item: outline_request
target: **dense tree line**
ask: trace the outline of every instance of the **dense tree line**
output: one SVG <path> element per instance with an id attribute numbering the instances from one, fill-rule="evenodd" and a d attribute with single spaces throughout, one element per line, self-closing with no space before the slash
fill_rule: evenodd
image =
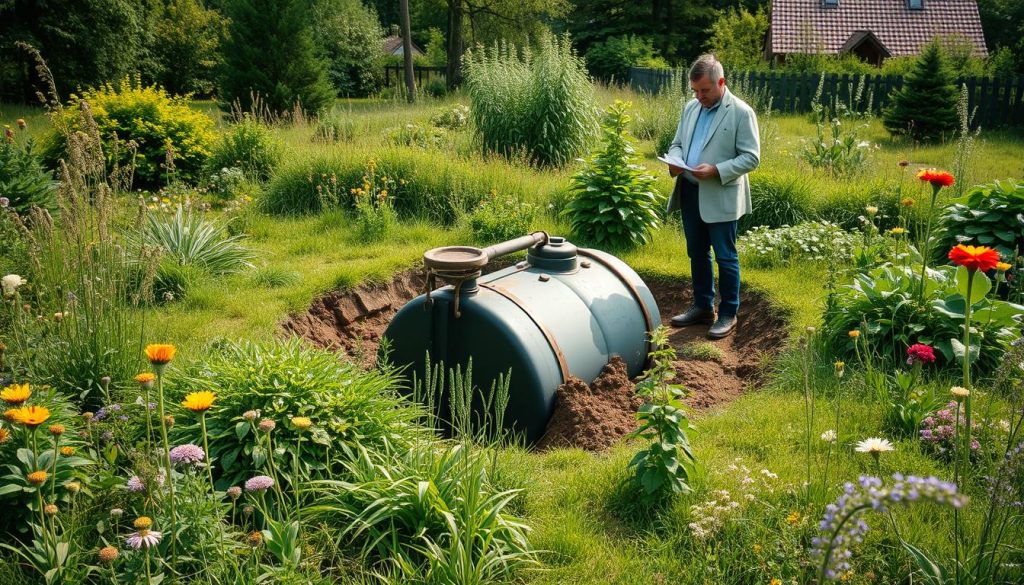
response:
<path id="1" fill-rule="evenodd" d="M 0 0 L 0 100 L 32 101 L 37 83 L 33 62 L 13 44 L 20 40 L 37 47 L 49 64 L 61 94 L 134 75 L 146 83 L 157 82 L 173 93 L 190 93 L 227 99 L 239 97 L 245 87 L 288 99 L 307 92 L 316 103 L 326 95 L 370 95 L 380 88 L 383 55 L 379 49 L 388 30 L 399 22 L 396 0 Z M 631 64 L 681 65 L 703 51 L 714 48 L 745 67 L 768 65 L 757 62 L 771 0 L 430 0 L 410 0 L 413 42 L 432 51 L 431 63 L 448 63 L 450 82 L 458 82 L 461 56 L 467 48 L 507 41 L 520 45 L 535 41 L 543 30 L 569 34 L 578 53 L 586 56 L 592 75 L 620 79 Z M 994 71 L 1024 73 L 1024 3 L 1017 0 L 978 0 Z M 822 65 L 812 57 L 805 65 L 811 69 Z M 295 82 L 304 87 L 300 90 L 283 88 Z"/>

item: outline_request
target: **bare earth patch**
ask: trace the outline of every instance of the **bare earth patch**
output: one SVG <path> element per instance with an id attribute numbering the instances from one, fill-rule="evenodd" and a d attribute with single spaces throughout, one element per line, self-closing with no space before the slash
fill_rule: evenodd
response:
<path id="1" fill-rule="evenodd" d="M 764 364 L 782 348 L 787 336 L 785 321 L 763 296 L 747 292 L 742 294 L 738 327 L 734 334 L 722 340 L 709 340 L 706 336 L 708 324 L 671 330 L 670 341 L 681 357 L 674 363 L 677 374 L 673 381 L 687 387 L 691 393 L 685 403 L 697 410 L 703 410 L 732 400 L 759 382 Z M 380 338 L 394 314 L 407 302 L 423 292 L 424 279 L 419 269 L 400 273 L 389 283 L 368 283 L 350 290 L 333 292 L 316 299 L 307 312 L 290 317 L 282 326 L 284 333 L 297 335 L 318 346 L 340 351 L 368 366 L 373 364 Z M 634 414 L 642 401 L 635 396 L 633 383 L 625 374 L 625 364 L 614 358 L 591 385 L 573 377 L 556 391 L 556 406 L 546 434 L 538 444 L 539 448 L 574 446 L 595 451 L 605 450 L 635 428 Z M 693 301 L 688 281 L 646 278 L 666 325 L 671 317 L 686 310 Z M 697 343 L 714 345 L 721 353 L 720 360 L 685 359 L 684 349 Z"/>

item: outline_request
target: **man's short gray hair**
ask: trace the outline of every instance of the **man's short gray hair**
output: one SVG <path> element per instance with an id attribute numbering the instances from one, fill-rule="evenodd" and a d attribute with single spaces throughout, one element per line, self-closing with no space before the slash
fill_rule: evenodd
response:
<path id="1" fill-rule="evenodd" d="M 724 70 L 722 65 L 712 53 L 700 55 L 690 67 L 688 75 L 690 81 L 697 81 L 703 78 L 704 76 L 709 75 L 712 82 L 716 83 L 724 77 Z"/>

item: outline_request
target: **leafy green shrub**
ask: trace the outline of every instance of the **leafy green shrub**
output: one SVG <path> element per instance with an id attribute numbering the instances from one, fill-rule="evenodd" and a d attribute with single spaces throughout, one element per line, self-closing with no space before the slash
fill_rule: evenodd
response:
<path id="1" fill-rule="evenodd" d="M 389 444 L 400 450 L 425 433 L 413 423 L 420 415 L 419 409 L 396 395 L 400 377 L 392 370 L 363 370 L 355 364 L 339 361 L 336 353 L 304 346 L 300 340 L 294 338 L 283 341 L 223 343 L 211 349 L 203 359 L 192 365 L 178 376 L 175 391 L 179 396 L 194 390 L 213 390 L 218 398 L 206 417 L 211 456 L 219 473 L 218 486 L 237 485 L 265 462 L 268 455 L 261 447 L 254 422 L 242 417 L 248 411 L 258 412 L 261 418 L 277 421 L 273 439 L 278 448 L 273 456 L 290 469 L 298 432 L 286 424 L 290 417 L 305 416 L 313 419 L 314 427 L 305 433 L 298 459 L 306 477 L 324 478 L 344 470 L 338 466 L 346 451 L 355 453 L 362 449 L 377 451 Z M 201 432 L 198 424 L 178 424 L 174 428 L 185 440 L 201 444 Z"/>
<path id="2" fill-rule="evenodd" d="M 245 267 L 251 267 L 254 254 L 240 243 L 245 237 L 240 235 L 228 236 L 222 224 L 186 210 L 179 206 L 174 216 L 170 217 L 154 214 L 149 214 L 144 228 L 138 238 L 147 246 L 159 246 L 165 256 L 180 266 L 194 266 L 205 270 L 213 274 L 223 274 L 237 271 Z"/>
<path id="3" fill-rule="evenodd" d="M 931 345 L 939 350 L 937 364 L 960 368 L 953 348 L 962 336 L 965 302 L 957 283 L 955 267 L 941 266 L 931 269 L 922 299 L 919 271 L 914 267 L 886 265 L 854 276 L 853 282 L 832 293 L 825 307 L 823 339 L 827 351 L 845 361 L 858 359 L 848 332 L 866 325 L 866 335 L 861 335 L 862 353 L 866 348 L 892 363 L 900 363 L 906 359 L 906 348 L 915 343 Z M 1019 306 L 987 297 L 974 304 L 972 326 L 980 335 L 972 336 L 973 363 L 982 376 L 995 371 L 1012 341 L 1019 336 L 1024 310 Z M 980 346 L 974 345 L 980 338 Z"/>
<path id="4" fill-rule="evenodd" d="M 752 207 L 751 212 L 740 219 L 739 226 L 741 232 L 756 226 L 766 226 L 770 228 L 778 228 L 784 225 L 795 225 L 807 220 L 812 214 L 812 190 L 803 177 L 793 173 L 774 173 L 764 170 L 752 173 L 750 180 Z"/>
<path id="5" fill-rule="evenodd" d="M 309 510 L 315 519 L 343 528 L 338 540 L 359 547 L 364 558 L 369 558 L 374 566 L 389 565 L 397 570 L 396 581 L 433 584 L 505 582 L 518 569 L 537 565 L 535 554 L 527 539 L 529 528 L 506 510 L 518 490 L 497 491 L 488 472 L 489 453 L 460 445 L 439 447 L 432 442 L 424 442 L 397 456 L 377 457 L 360 448 L 358 458 L 347 464 L 350 481 L 323 481 L 317 483 L 318 503 Z"/>
<path id="6" fill-rule="evenodd" d="M 208 168 L 217 169 L 236 167 L 241 168 L 249 178 L 258 181 L 267 181 L 283 156 L 283 146 L 265 125 L 251 115 L 244 115 L 242 119 L 223 135 L 215 147 L 208 163 Z"/>
<path id="7" fill-rule="evenodd" d="M 54 194 L 57 184 L 50 171 L 45 170 L 34 152 L 34 142 L 30 139 L 20 146 L 14 137 L 14 131 L 5 126 L 5 131 L 11 131 L 11 139 L 4 139 L 0 145 L 0 199 L 6 200 L 4 206 L 21 213 L 26 212 L 30 207 L 35 206 L 52 210 L 55 206 Z"/>
<path id="8" fill-rule="evenodd" d="M 374 94 L 380 87 L 383 79 L 382 45 L 385 38 L 376 11 L 359 0 L 319 0 L 312 4 L 312 21 L 313 37 L 320 53 L 328 63 L 327 76 L 339 96 L 364 97 Z"/>
<path id="9" fill-rule="evenodd" d="M 396 184 L 394 180 L 384 175 L 379 176 L 376 167 L 376 161 L 371 159 L 368 163 L 363 185 L 353 190 L 356 219 L 360 239 L 365 242 L 381 241 L 389 234 L 397 222 L 397 216 L 392 203 L 392 199 L 389 195 L 389 189 L 393 190 Z"/>
<path id="10" fill-rule="evenodd" d="M 355 138 L 356 129 L 354 121 L 349 118 L 334 114 L 329 114 L 318 119 L 313 134 L 313 141 L 330 144 L 341 142 L 350 142 Z"/>
<path id="11" fill-rule="evenodd" d="M 974 187 L 966 194 L 962 202 L 954 202 L 945 209 L 940 220 L 941 232 L 944 236 L 942 245 L 938 246 L 938 250 L 944 253 L 959 243 L 990 246 L 997 250 L 1004 261 L 1009 262 L 1018 254 L 1024 255 L 1024 183 L 1011 179 Z"/>
<path id="12" fill-rule="evenodd" d="M 615 80 L 621 83 L 629 82 L 629 67 L 662 68 L 668 68 L 668 63 L 661 57 L 653 46 L 653 39 L 649 37 L 642 37 L 634 35 L 626 35 L 615 37 L 610 37 L 605 40 L 594 43 L 586 50 L 585 57 L 587 68 L 594 77 L 606 81 Z"/>
<path id="13" fill-rule="evenodd" d="M 81 101 L 87 102 L 103 145 L 108 167 L 134 168 L 135 187 L 150 188 L 176 180 L 195 183 L 207 162 L 215 139 L 212 120 L 203 113 L 190 108 L 185 98 L 170 96 L 161 88 L 144 86 L 138 79 L 126 78 L 116 85 L 104 84 L 98 88 L 85 90 L 80 98 L 73 95 L 70 104 L 52 118 L 56 129 L 44 138 L 41 155 L 49 165 L 56 166 L 58 159 L 67 158 L 68 136 L 77 131 L 90 131 L 81 124 Z"/>
<path id="14" fill-rule="evenodd" d="M 536 216 L 537 206 L 510 197 L 500 198 L 492 191 L 467 217 L 468 224 L 477 241 L 488 243 L 497 243 L 528 234 Z"/>
<path id="15" fill-rule="evenodd" d="M 842 229 L 838 225 L 822 221 L 820 222 L 806 222 L 791 226 L 772 228 L 765 226 L 758 226 L 740 236 L 738 243 L 744 262 L 756 267 L 770 268 L 832 259 L 838 263 L 848 262 L 852 256 L 854 246 L 859 236 Z"/>
<path id="16" fill-rule="evenodd" d="M 630 436 L 645 439 L 650 444 L 634 456 L 629 465 L 633 472 L 631 482 L 640 502 L 647 504 L 659 503 L 672 494 L 691 492 L 690 481 L 696 461 L 686 433 L 691 429 L 682 402 L 684 392 L 678 385 L 669 383 L 676 375 L 673 363 L 676 359 L 675 349 L 668 343 L 668 331 L 664 326 L 660 326 L 650 334 L 652 351 L 650 357 L 654 365 L 644 373 L 642 381 L 637 386 L 637 393 L 646 400 L 636 415 L 640 425 Z"/>
<path id="17" fill-rule="evenodd" d="M 467 126 L 470 118 L 470 109 L 466 106 L 462 104 L 457 104 L 450 108 L 446 108 L 438 112 L 431 118 L 431 122 L 434 126 L 450 130 L 461 130 Z"/>
<path id="18" fill-rule="evenodd" d="M 425 127 L 418 124 L 408 123 L 402 126 L 388 129 L 384 132 L 386 142 L 393 146 L 414 146 L 422 148 L 444 148 L 447 144 L 447 136 L 443 128 Z"/>
<path id="19" fill-rule="evenodd" d="M 495 168 L 470 161 L 439 157 L 433 152 L 421 149 L 389 149 L 374 154 L 379 176 L 395 180 L 394 188 L 388 192 L 400 217 L 418 217 L 450 224 L 474 207 L 492 189 L 517 195 L 525 192 L 525 186 L 517 186 L 509 180 L 504 167 Z M 338 206 L 354 210 L 352 191 L 363 185 L 369 153 L 357 151 L 333 151 L 319 153 L 294 161 L 281 168 L 270 183 L 262 203 L 264 210 L 276 214 L 288 214 L 320 212 Z"/>
<path id="20" fill-rule="evenodd" d="M 763 7 L 758 7 L 757 11 L 752 13 L 742 6 L 738 9 L 735 7 L 721 12 L 712 24 L 708 48 L 720 62 L 725 63 L 733 71 L 752 71 L 766 68 L 767 64 L 764 60 L 764 40 L 770 28 L 770 17 Z"/>
<path id="21" fill-rule="evenodd" d="M 800 155 L 813 169 L 823 169 L 833 176 L 840 177 L 854 175 L 864 170 L 869 160 L 873 148 L 870 143 L 859 138 L 859 132 L 868 126 L 866 124 L 854 125 L 851 120 L 844 121 L 837 117 L 832 118 L 828 123 L 828 131 L 823 110 L 816 121 L 816 139 L 805 141 Z"/>
<path id="22" fill-rule="evenodd" d="M 490 49 L 467 53 L 464 59 L 465 87 L 472 101 L 472 113 L 476 130 L 482 140 L 485 149 L 507 155 L 523 151 L 530 160 L 542 165 L 560 166 L 566 164 L 585 150 L 595 130 L 594 99 L 593 87 L 580 60 L 574 53 L 568 37 L 541 36 L 536 54 L 525 49 L 521 51 L 510 45 L 496 46 Z"/>
<path id="23" fill-rule="evenodd" d="M 835 188 L 829 196 L 816 201 L 813 208 L 813 216 L 820 220 L 834 223 L 847 230 L 859 229 L 864 224 L 865 206 L 873 206 L 879 209 L 875 223 L 882 232 L 896 226 L 901 212 L 898 185 L 880 181 L 864 185 L 854 182 Z"/>
<path id="24" fill-rule="evenodd" d="M 627 130 L 630 119 L 627 113 L 630 104 L 616 100 L 607 110 L 602 123 L 604 147 L 590 158 L 584 168 L 572 178 L 575 194 L 562 213 L 571 220 L 574 232 L 595 243 L 614 246 L 640 245 L 647 242 L 651 233 L 660 223 L 660 210 L 665 198 L 654 188 L 655 179 L 638 160 Z"/>

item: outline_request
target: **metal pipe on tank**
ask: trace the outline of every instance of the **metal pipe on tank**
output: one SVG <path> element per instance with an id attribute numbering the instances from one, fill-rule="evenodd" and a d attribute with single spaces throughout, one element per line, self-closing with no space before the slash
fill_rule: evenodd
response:
<path id="1" fill-rule="evenodd" d="M 531 234 L 497 244 L 484 249 L 483 252 L 487 257 L 489 261 L 497 257 L 527 249 L 535 245 L 546 243 L 548 239 L 548 234 L 542 230 Z"/>

